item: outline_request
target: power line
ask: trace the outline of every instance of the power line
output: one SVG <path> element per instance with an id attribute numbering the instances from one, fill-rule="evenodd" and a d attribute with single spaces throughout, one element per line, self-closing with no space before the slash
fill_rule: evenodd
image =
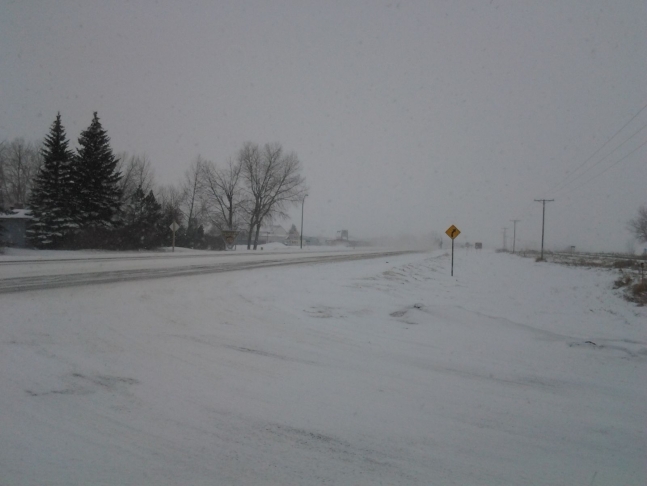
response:
<path id="1" fill-rule="evenodd" d="M 601 172 L 592 177 L 576 187 L 572 190 L 574 191 L 586 185 L 620 163 L 626 159 L 637 151 L 644 146 L 647 145 L 647 140 L 633 150 L 621 158 Z"/>
<path id="2" fill-rule="evenodd" d="M 634 116 L 619 129 L 610 137 L 606 141 L 602 146 L 601 146 L 590 156 L 574 169 L 571 173 L 572 174 L 576 172 L 591 160 L 607 146 L 611 140 L 612 140 L 626 127 L 643 112 L 647 107 L 646 103 Z M 553 192 L 550 189 L 549 192 Z"/>
<path id="3" fill-rule="evenodd" d="M 631 152 L 627 154 L 603 171 L 597 174 L 581 184 L 577 186 L 570 191 L 574 192 L 583 187 L 615 166 L 630 156 L 644 146 L 647 145 L 647 140 Z M 571 209 L 577 201 L 573 201 L 565 207 L 560 208 L 562 213 L 563 213 Z"/>
<path id="4" fill-rule="evenodd" d="M 633 150 L 613 163 L 613 164 L 608 167 L 587 180 L 578 185 L 570 190 L 570 192 L 575 192 L 581 188 L 587 185 L 591 182 L 621 163 L 647 144 L 647 140 Z M 575 203 L 574 201 L 564 207 L 561 207 L 561 212 L 563 213 L 571 209 Z M 522 215 L 525 215 L 525 213 L 529 208 L 532 204 L 531 202 L 524 210 Z"/>
<path id="5" fill-rule="evenodd" d="M 621 132 L 643 112 L 647 107 L 646 103 L 639 111 L 602 144 L 598 149 L 579 165 L 566 177 L 569 178 L 598 154 Z M 565 185 L 578 179 L 582 174 L 580 174 L 574 179 L 568 182 L 560 181 L 555 184 L 551 190 L 549 187 L 547 194 L 552 194 L 562 189 Z M 597 163 L 591 169 L 598 165 L 603 160 L 634 136 L 645 128 L 645 125 L 623 142 L 610 153 Z M 523 217 L 533 204 L 530 203 L 523 208 L 519 215 L 519 216 Z M 604 171 L 618 164 L 621 161 L 617 161 L 617 162 Z M 645 144 L 641 144 L 638 148 L 642 147 Z M 595 178 L 603 173 L 599 173 Z M 555 190 L 555 185 L 559 186 Z M 629 154 L 630 156 L 635 150 Z"/>
<path id="6" fill-rule="evenodd" d="M 598 166 L 610 156 L 636 135 L 642 131 L 647 128 L 647 124 L 645 124 L 628 138 L 618 145 L 614 149 L 593 165 L 587 168 L 582 172 L 570 181 L 568 180 L 575 172 L 575 171 L 568 175 L 559 187 L 548 192 L 548 194 L 554 193 L 559 191 L 567 185 L 572 183 L 579 179 L 585 175 L 591 170 Z"/>

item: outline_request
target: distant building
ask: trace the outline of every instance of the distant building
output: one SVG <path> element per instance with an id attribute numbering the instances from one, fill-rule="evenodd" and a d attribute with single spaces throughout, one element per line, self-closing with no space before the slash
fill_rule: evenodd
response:
<path id="1" fill-rule="evenodd" d="M 286 243 L 288 239 L 288 232 L 280 225 L 269 225 L 267 226 L 261 226 L 259 237 L 259 245 L 262 241 L 264 245 L 265 244 L 276 242 Z"/>
<path id="2" fill-rule="evenodd" d="M 263 245 L 276 242 L 287 243 L 288 237 L 288 232 L 280 225 L 269 225 L 265 226 L 262 226 L 259 232 L 258 244 Z M 246 245 L 248 236 L 248 228 L 241 228 L 236 239 L 236 243 L 240 245 Z M 255 237 L 255 229 L 252 232 L 252 245 Z"/>
<path id="3" fill-rule="evenodd" d="M 33 217 L 28 209 L 17 209 L 13 210 L 10 210 L 8 214 L 0 214 L 0 225 L 5 230 L 0 236 L 0 240 L 3 241 L 6 246 L 17 247 L 26 247 L 27 243 L 26 232 L 29 225 L 33 219 Z"/>
<path id="4" fill-rule="evenodd" d="M 308 237 L 304 236 L 303 239 L 303 243 L 304 245 L 313 246 L 320 246 L 321 242 L 319 238 L 315 237 Z"/>
<path id="5" fill-rule="evenodd" d="M 293 224 L 288 233 L 288 238 L 286 243 L 291 246 L 295 246 L 300 245 L 301 240 L 299 231 L 297 230 L 295 225 Z"/>

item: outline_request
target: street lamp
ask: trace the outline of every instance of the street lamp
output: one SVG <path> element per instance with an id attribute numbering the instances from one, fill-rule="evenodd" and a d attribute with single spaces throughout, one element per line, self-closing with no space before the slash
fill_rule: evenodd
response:
<path id="1" fill-rule="evenodd" d="M 308 195 L 309 194 L 305 194 L 302 201 L 302 214 L 301 223 L 300 242 L 300 247 L 302 250 L 303 244 L 303 223 L 304 207 L 305 199 Z"/>

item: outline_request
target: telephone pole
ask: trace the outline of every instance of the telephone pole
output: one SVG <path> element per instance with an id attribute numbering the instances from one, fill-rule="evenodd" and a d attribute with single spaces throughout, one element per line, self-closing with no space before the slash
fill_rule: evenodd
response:
<path id="1" fill-rule="evenodd" d="M 545 208 L 546 202 L 552 202 L 555 200 L 553 199 L 548 200 L 546 199 L 536 199 L 533 201 L 538 202 L 542 202 L 543 206 L 542 215 L 542 232 L 541 249 L 540 260 L 543 260 L 544 240 L 545 217 Z"/>
<path id="2" fill-rule="evenodd" d="M 302 204 L 302 212 L 301 223 L 300 242 L 300 247 L 302 250 L 303 246 L 303 221 L 304 207 L 305 199 L 308 195 L 309 194 L 305 194 L 303 197 Z"/>
<path id="3" fill-rule="evenodd" d="M 503 227 L 503 249 L 505 252 L 506 248 L 506 243 L 507 241 L 506 236 L 506 232 L 508 228 Z"/>
<path id="4" fill-rule="evenodd" d="M 520 221 L 521 220 L 515 219 L 514 219 L 510 221 L 513 222 L 513 247 L 512 251 L 513 255 L 515 253 L 516 235 L 516 223 Z"/>

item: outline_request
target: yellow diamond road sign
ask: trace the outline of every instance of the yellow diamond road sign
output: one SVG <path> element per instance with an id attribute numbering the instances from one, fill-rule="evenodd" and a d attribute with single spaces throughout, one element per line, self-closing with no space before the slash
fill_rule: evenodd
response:
<path id="1" fill-rule="evenodd" d="M 452 225 L 446 230 L 446 234 L 453 240 L 454 239 L 461 233 L 459 229 L 454 225 Z"/>

